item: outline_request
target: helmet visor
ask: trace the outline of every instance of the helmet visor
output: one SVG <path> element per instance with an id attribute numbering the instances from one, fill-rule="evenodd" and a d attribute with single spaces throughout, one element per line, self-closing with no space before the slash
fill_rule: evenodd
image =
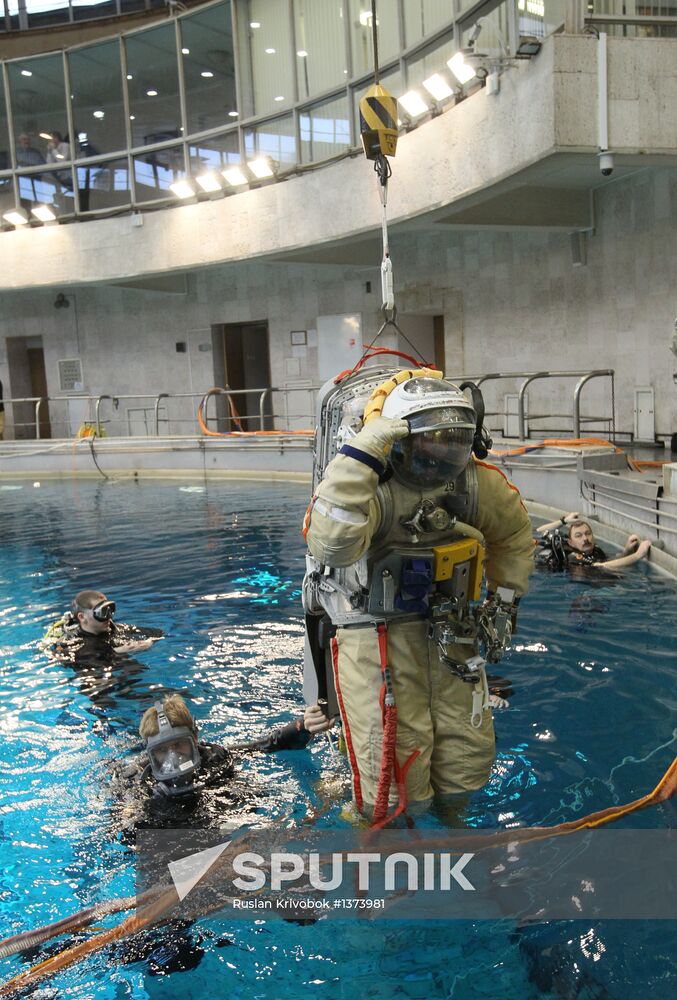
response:
<path id="1" fill-rule="evenodd" d="M 458 424 L 454 426 L 435 426 L 421 418 L 434 419 L 434 414 L 421 413 L 410 419 L 411 431 L 409 436 L 396 442 L 390 451 L 390 459 L 395 477 L 405 485 L 422 490 L 439 487 L 448 482 L 455 481 L 465 468 L 470 458 L 475 426 L 468 424 Z M 425 429 L 418 430 L 414 427 L 416 421 Z"/>
<path id="2" fill-rule="evenodd" d="M 172 795 L 192 790 L 194 775 L 200 761 L 200 755 L 194 736 L 184 731 L 185 735 L 169 734 L 167 739 L 155 742 L 157 736 L 148 741 L 147 752 L 153 776 Z"/>

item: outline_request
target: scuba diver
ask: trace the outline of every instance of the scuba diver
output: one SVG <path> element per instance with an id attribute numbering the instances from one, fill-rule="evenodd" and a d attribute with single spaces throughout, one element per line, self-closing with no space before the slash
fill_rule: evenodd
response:
<path id="1" fill-rule="evenodd" d="M 471 383 L 453 386 L 436 370 L 397 371 L 367 367 L 325 384 L 319 395 L 313 495 L 303 527 L 309 550 L 304 590 L 307 629 L 306 664 L 311 659 L 317 674 L 316 701 L 306 711 L 305 724 L 313 733 L 329 727 L 336 712 L 340 712 L 353 780 L 355 805 L 381 826 L 408 805 L 476 790 L 487 781 L 496 752 L 485 662 L 497 663 L 510 643 L 520 598 L 526 593 L 534 550 L 530 521 L 517 490 L 498 469 L 481 461 L 492 446 L 482 426 L 484 408 L 480 390 Z M 487 582 L 486 601 L 478 605 L 484 566 Z M 314 685 L 303 685 L 307 703 Z M 399 799 L 393 814 L 386 818 L 387 808 Z M 397 799 L 389 790 L 394 779 Z M 462 389 L 472 392 L 471 403 Z"/>
<path id="2" fill-rule="evenodd" d="M 538 534 L 542 537 L 537 540 L 538 549 L 535 562 L 537 566 L 552 570 L 583 570 L 587 568 L 601 569 L 605 571 L 619 569 L 633 564 L 648 555 L 652 542 L 647 539 L 641 540 L 637 534 L 629 534 L 621 554 L 618 558 L 609 559 L 604 551 L 596 544 L 591 525 L 581 518 L 579 512 L 569 512 L 556 521 L 548 522 L 537 529 Z"/>
<path id="3" fill-rule="evenodd" d="M 156 640 L 163 637 L 162 629 L 139 629 L 134 626 L 114 623 L 113 618 L 116 611 L 116 602 L 107 599 L 103 593 L 93 590 L 84 590 L 77 593 L 73 599 L 70 610 L 49 628 L 42 642 L 43 647 L 50 649 L 58 658 L 73 662 L 95 662 L 108 661 L 113 657 L 148 650 Z"/>
<path id="4" fill-rule="evenodd" d="M 114 791 L 120 790 L 120 826 L 127 830 L 131 829 L 189 825 L 193 828 L 221 827 L 225 819 L 224 813 L 243 807 L 252 812 L 253 797 L 251 787 L 234 782 L 238 753 L 260 751 L 265 753 L 305 749 L 312 737 L 299 718 L 257 739 L 228 747 L 199 740 L 197 725 L 182 697 L 173 693 L 158 701 L 143 714 L 139 729 L 145 748 L 145 756 L 115 771 L 113 781 Z"/>

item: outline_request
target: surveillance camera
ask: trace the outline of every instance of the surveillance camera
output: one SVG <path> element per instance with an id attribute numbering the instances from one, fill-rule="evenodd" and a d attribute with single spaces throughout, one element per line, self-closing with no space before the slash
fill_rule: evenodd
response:
<path id="1" fill-rule="evenodd" d="M 614 167 L 614 158 L 613 154 L 605 151 L 598 153 L 599 165 L 599 169 L 603 176 L 609 176 L 613 173 Z"/>
<path id="2" fill-rule="evenodd" d="M 475 23 L 467 40 L 469 46 L 474 46 L 474 44 L 477 40 L 482 30 L 483 25 L 484 21 L 484 17 L 479 17 Z"/>

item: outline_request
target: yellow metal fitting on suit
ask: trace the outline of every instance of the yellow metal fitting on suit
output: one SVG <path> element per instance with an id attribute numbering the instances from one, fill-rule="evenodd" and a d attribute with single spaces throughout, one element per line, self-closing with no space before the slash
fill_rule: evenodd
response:
<path id="1" fill-rule="evenodd" d="M 361 136 L 366 157 L 375 161 L 380 155 L 395 156 L 398 135 L 397 116 L 397 100 L 379 84 L 373 84 L 359 103 Z"/>
<path id="2" fill-rule="evenodd" d="M 478 541 L 472 538 L 466 538 L 446 545 L 438 546 L 432 548 L 434 559 L 433 572 L 434 580 L 438 582 L 451 579 L 455 567 L 466 564 L 469 578 L 467 591 L 469 600 L 479 601 L 480 596 L 484 555 L 484 548 Z"/>

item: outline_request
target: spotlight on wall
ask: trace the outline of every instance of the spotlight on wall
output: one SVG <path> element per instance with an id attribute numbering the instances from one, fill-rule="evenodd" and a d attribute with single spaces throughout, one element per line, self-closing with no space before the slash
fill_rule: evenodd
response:
<path id="1" fill-rule="evenodd" d="M 476 70 L 465 61 L 465 54 L 461 51 L 457 51 L 447 62 L 447 66 L 461 85 L 465 85 L 476 76 Z"/>
<path id="2" fill-rule="evenodd" d="M 251 161 L 248 161 L 247 166 L 257 179 L 266 179 L 274 176 L 275 171 L 270 157 L 264 156 Z"/>
<path id="3" fill-rule="evenodd" d="M 181 179 L 170 185 L 170 189 L 179 199 L 188 199 L 195 196 L 195 191 L 192 185 L 186 179 Z"/>
<path id="4" fill-rule="evenodd" d="M 4 220 L 17 227 L 22 226 L 27 224 L 29 220 L 26 212 L 22 209 L 14 209 L 6 212 L 3 215 Z"/>
<path id="5" fill-rule="evenodd" d="M 222 187 L 220 182 L 216 174 L 212 172 L 207 172 L 196 177 L 195 179 L 204 192 L 211 193 L 221 191 Z"/>
<path id="6" fill-rule="evenodd" d="M 237 167 L 233 167 L 222 171 L 222 175 L 229 184 L 234 187 L 240 186 L 248 184 L 248 180 L 241 168 Z"/>
<path id="7" fill-rule="evenodd" d="M 60 309 L 61 308 L 69 308 L 70 303 L 69 303 L 68 299 L 64 293 L 59 292 L 56 297 L 54 304 L 54 308 Z"/>
<path id="8" fill-rule="evenodd" d="M 436 73 L 430 77 L 423 81 L 423 86 L 437 103 L 439 103 L 453 96 L 453 90 L 444 78 L 440 74 Z"/>
<path id="9" fill-rule="evenodd" d="M 32 215 L 40 221 L 44 223 L 52 222 L 56 220 L 56 216 L 48 204 L 40 204 L 32 209 Z"/>
<path id="10" fill-rule="evenodd" d="M 543 44 L 538 38 L 531 36 L 520 36 L 519 44 L 515 54 L 519 58 L 531 58 L 539 53 Z"/>
<path id="11" fill-rule="evenodd" d="M 427 113 L 430 110 L 428 105 L 423 99 L 418 91 L 412 90 L 406 93 L 398 99 L 398 103 L 402 106 L 407 114 L 411 118 L 415 118 Z"/>

